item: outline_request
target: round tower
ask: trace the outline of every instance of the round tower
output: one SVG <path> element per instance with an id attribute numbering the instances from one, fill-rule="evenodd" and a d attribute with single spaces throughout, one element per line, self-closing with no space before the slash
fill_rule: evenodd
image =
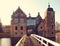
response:
<path id="1" fill-rule="evenodd" d="M 50 7 L 50 4 L 49 4 L 46 12 L 45 23 L 46 36 L 48 38 L 52 40 L 56 39 L 55 38 L 55 10 L 54 12 L 53 8 Z"/>

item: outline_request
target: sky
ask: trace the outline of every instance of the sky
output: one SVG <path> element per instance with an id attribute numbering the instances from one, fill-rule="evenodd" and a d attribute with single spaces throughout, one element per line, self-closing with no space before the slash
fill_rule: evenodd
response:
<path id="1" fill-rule="evenodd" d="M 19 6 L 24 12 L 27 16 L 29 16 L 29 12 L 32 17 L 36 17 L 38 13 L 39 11 L 41 16 L 43 19 L 45 17 L 44 12 L 45 14 L 47 7 L 48 9 L 48 3 L 50 3 L 50 6 L 54 9 L 55 13 L 55 20 L 60 23 L 60 12 L 59 14 L 60 10 L 59 7 L 60 9 L 60 0 L 0 0 L 0 18 L 3 25 L 10 25 L 11 23 L 11 15 L 12 15 L 15 10 L 16 12 L 16 10 Z"/>

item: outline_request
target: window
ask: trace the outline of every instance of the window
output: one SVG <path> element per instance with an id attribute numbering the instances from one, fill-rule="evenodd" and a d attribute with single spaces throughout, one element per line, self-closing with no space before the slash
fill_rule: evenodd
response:
<path id="1" fill-rule="evenodd" d="M 15 26 L 15 30 L 17 30 L 17 26 Z"/>
<path id="2" fill-rule="evenodd" d="M 23 30 L 23 26 L 21 26 L 21 30 Z"/>
<path id="3" fill-rule="evenodd" d="M 16 23 L 18 23 L 18 19 L 16 17 L 14 21 Z"/>
<path id="4" fill-rule="evenodd" d="M 53 32 L 52 33 L 53 35 Z"/>
<path id="5" fill-rule="evenodd" d="M 42 25 L 40 28 L 42 29 Z"/>
<path id="6" fill-rule="evenodd" d="M 34 19 L 27 19 L 27 26 L 32 25 L 36 25 L 36 20 Z"/>
<path id="7" fill-rule="evenodd" d="M 20 19 L 20 23 L 24 23 L 24 19 Z"/>

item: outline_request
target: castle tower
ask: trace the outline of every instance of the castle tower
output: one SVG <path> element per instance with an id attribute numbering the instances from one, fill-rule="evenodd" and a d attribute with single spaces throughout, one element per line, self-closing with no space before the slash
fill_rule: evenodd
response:
<path id="1" fill-rule="evenodd" d="M 24 12 L 20 9 L 20 7 L 18 7 L 18 9 L 14 12 L 13 13 L 11 23 L 11 36 L 14 37 L 22 37 L 25 33 L 26 35 L 26 16 Z"/>
<path id="2" fill-rule="evenodd" d="M 49 4 L 46 12 L 45 23 L 46 36 L 48 38 L 52 40 L 54 40 L 55 36 L 55 10 L 54 12 L 53 8 L 50 7 L 50 4 Z"/>

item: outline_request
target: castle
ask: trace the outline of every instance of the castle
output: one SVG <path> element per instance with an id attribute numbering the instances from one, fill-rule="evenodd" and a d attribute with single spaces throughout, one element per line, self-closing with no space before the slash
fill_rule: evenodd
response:
<path id="1" fill-rule="evenodd" d="M 35 34 L 43 36 L 52 40 L 55 40 L 55 10 L 54 12 L 53 8 L 49 7 L 51 6 L 49 4 L 48 7 L 45 13 L 45 18 L 43 20 L 42 17 L 41 18 L 39 11 L 37 17 L 31 17 L 29 13 L 29 17 L 27 17 L 27 16 L 22 10 L 19 6 L 18 9 L 14 12 L 13 13 L 11 17 L 11 25 L 6 26 L 2 26 L 1 21 L 0 24 L 0 37 L 10 37 L 12 42 L 14 42 L 11 44 L 16 44 L 16 43 L 22 36 L 26 34 L 29 35 L 34 33 Z M 3 30 L 2 31 L 2 29 L 3 29 Z M 16 42 L 15 43 L 15 41 L 16 41 Z"/>

